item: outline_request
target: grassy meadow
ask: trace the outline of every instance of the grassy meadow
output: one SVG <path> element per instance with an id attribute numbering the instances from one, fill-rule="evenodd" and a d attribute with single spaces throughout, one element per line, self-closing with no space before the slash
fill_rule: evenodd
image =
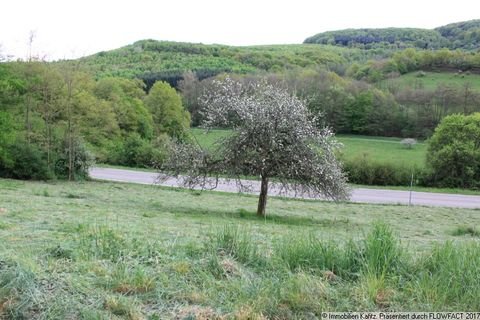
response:
<path id="1" fill-rule="evenodd" d="M 476 74 L 470 74 L 467 72 L 460 74 L 448 72 L 423 72 L 424 76 L 419 76 L 419 71 L 405 74 L 397 78 L 390 80 L 397 86 L 401 88 L 410 87 L 414 89 L 419 89 L 434 90 L 441 84 L 460 88 L 464 87 L 467 83 L 470 84 L 470 89 L 480 91 L 480 75 Z"/>
<path id="2" fill-rule="evenodd" d="M 427 145 L 422 142 L 417 143 L 412 149 L 407 149 L 400 143 L 401 139 L 397 138 L 374 137 L 354 135 L 341 135 L 336 135 L 339 142 L 343 144 L 341 151 L 341 157 L 346 160 L 354 160 L 365 157 L 381 163 L 389 163 L 402 166 L 422 168 L 425 164 L 425 160 L 427 149 Z M 198 128 L 192 128 L 191 131 L 194 137 L 203 148 L 211 148 L 217 140 L 228 135 L 230 130 L 212 130 L 207 133 L 202 129 Z"/>
<path id="3" fill-rule="evenodd" d="M 141 185 L 103 182 L 28 182 L 0 179 L 0 319 L 317 319 L 322 311 L 383 310 L 409 311 L 432 310 L 480 310 L 480 246 L 478 242 L 480 218 L 478 210 L 355 204 L 270 198 L 266 220 L 255 216 L 257 197 L 213 192 L 198 192 Z"/>

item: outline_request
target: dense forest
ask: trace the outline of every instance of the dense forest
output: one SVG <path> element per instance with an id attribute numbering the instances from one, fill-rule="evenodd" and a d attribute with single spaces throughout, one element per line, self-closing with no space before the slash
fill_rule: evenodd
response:
<path id="1" fill-rule="evenodd" d="M 93 74 L 98 78 L 113 76 L 143 79 L 148 86 L 157 80 L 165 80 L 175 87 L 185 71 L 192 71 L 201 79 L 207 78 L 223 73 L 247 74 L 270 73 L 281 73 L 287 70 L 301 68 L 315 68 L 319 66 L 343 66 L 355 61 L 365 62 L 369 59 L 376 59 L 385 56 L 384 52 L 373 50 L 369 51 L 346 49 L 333 46 L 279 45 L 263 46 L 239 47 L 147 40 L 142 40 L 135 43 L 112 51 L 102 52 L 80 59 L 81 63 Z M 66 62 L 58 62 L 62 64 Z"/>
<path id="2" fill-rule="evenodd" d="M 402 49 L 406 48 L 433 49 L 445 48 L 456 49 L 476 50 L 480 48 L 480 20 L 469 21 L 450 24 L 436 28 L 432 30 L 415 28 L 394 28 L 360 29 L 350 29 L 324 32 L 315 35 L 306 39 L 303 43 L 322 44 L 326 44 L 347 47 L 367 49 L 379 48 L 388 49 Z"/>

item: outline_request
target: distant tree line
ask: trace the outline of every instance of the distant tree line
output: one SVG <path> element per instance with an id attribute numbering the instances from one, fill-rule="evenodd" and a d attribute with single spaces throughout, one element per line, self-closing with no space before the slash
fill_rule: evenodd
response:
<path id="1" fill-rule="evenodd" d="M 462 87 L 456 87 L 445 85 L 440 85 L 434 90 L 412 87 L 400 88 L 387 82 L 382 86 L 372 84 L 362 81 L 341 77 L 334 72 L 323 69 L 292 71 L 280 74 L 232 76 L 238 80 L 247 83 L 266 76 L 273 83 L 279 83 L 284 86 L 292 93 L 306 101 L 311 112 L 316 115 L 319 126 L 329 125 L 336 133 L 402 137 L 428 138 L 443 117 L 453 113 L 469 114 L 480 111 L 480 92 L 476 91 L 468 83 Z M 198 100 L 202 93 L 211 89 L 212 78 L 201 80 L 192 72 L 186 72 L 178 83 L 178 88 L 182 96 L 184 104 L 192 116 L 192 125 L 197 126 L 201 123 L 203 116 Z M 218 75 L 216 79 L 225 77 L 225 75 Z"/>
<path id="2" fill-rule="evenodd" d="M 445 49 L 435 51 L 408 49 L 396 52 L 389 58 L 373 60 L 369 60 L 364 63 L 354 63 L 350 65 L 346 71 L 347 75 L 358 80 L 365 80 L 369 82 L 376 82 L 410 72 L 422 70 L 433 71 L 445 71 L 449 72 L 468 71 L 476 73 L 480 73 L 480 53 L 474 53 L 462 51 L 453 51 Z"/>
<path id="3" fill-rule="evenodd" d="M 448 46 L 448 40 L 443 37 L 440 33 L 434 30 L 407 28 L 385 28 L 383 29 L 349 29 L 336 31 L 332 31 L 321 33 L 306 39 L 303 43 L 309 43 L 335 45 L 347 47 L 355 47 L 365 49 L 379 48 L 398 49 L 413 47 L 413 48 L 430 49 L 436 49 Z"/>
<path id="4" fill-rule="evenodd" d="M 430 49 L 437 49 L 444 48 L 457 49 L 476 50 L 480 48 L 480 20 L 472 20 L 450 24 L 433 29 L 405 28 L 383 28 L 361 29 L 351 29 L 331 31 L 320 33 L 306 39 L 303 43 L 332 45 L 365 49 L 402 49 L 407 48 Z"/>

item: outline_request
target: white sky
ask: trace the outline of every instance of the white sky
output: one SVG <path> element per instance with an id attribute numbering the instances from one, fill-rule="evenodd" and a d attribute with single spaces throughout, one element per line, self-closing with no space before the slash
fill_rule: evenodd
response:
<path id="1" fill-rule="evenodd" d="M 306 38 L 320 32 L 339 29 L 369 27 L 409 27 L 432 28 L 449 23 L 480 18 L 480 0 L 394 0 L 288 0 L 267 1 L 257 0 L 169 0 L 165 1 L 157 0 L 112 1 L 96 0 L 0 0 L 0 42 L 3 53 L 25 58 L 28 52 L 27 45 L 30 31 L 35 31 L 36 36 L 33 45 L 33 52 L 48 59 L 71 58 L 120 47 L 142 39 L 147 39 L 240 45 L 301 43 Z"/>

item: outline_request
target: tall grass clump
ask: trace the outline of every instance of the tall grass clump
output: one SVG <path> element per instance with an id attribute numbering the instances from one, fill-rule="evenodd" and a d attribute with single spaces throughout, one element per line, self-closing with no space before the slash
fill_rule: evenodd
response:
<path id="1" fill-rule="evenodd" d="M 392 229 L 385 222 L 376 222 L 373 227 L 372 231 L 368 234 L 363 242 L 363 271 L 377 276 L 381 276 L 391 274 L 398 274 L 405 262 L 401 260 L 406 258 L 399 241 L 393 233 Z"/>
<path id="2" fill-rule="evenodd" d="M 460 236 L 469 235 L 473 237 L 480 237 L 480 231 L 476 228 L 472 226 L 460 226 L 456 228 L 452 233 L 453 236 Z"/>
<path id="3" fill-rule="evenodd" d="M 360 252 L 355 243 L 351 241 L 342 247 L 331 241 L 323 241 L 312 235 L 304 236 L 296 236 L 288 236 L 281 239 L 275 243 L 275 255 L 292 271 L 299 269 L 316 269 L 324 271 L 330 271 L 337 275 L 346 277 L 350 277 L 359 271 Z"/>
<path id="4" fill-rule="evenodd" d="M 451 241 L 444 244 L 435 246 L 431 253 L 422 258 L 418 263 L 416 280 L 412 291 L 416 294 L 419 301 L 424 301 L 429 303 L 434 307 L 443 308 L 446 306 L 467 306 L 472 310 L 476 310 L 480 309 L 480 244 L 475 242 L 463 244 L 455 244 Z"/>
<path id="5" fill-rule="evenodd" d="M 260 255 L 258 247 L 253 240 L 253 236 L 250 231 L 240 227 L 231 225 L 226 225 L 214 232 L 206 246 L 213 250 L 217 253 L 230 256 L 239 262 L 246 264 L 257 265 L 265 263 L 263 257 Z"/>

